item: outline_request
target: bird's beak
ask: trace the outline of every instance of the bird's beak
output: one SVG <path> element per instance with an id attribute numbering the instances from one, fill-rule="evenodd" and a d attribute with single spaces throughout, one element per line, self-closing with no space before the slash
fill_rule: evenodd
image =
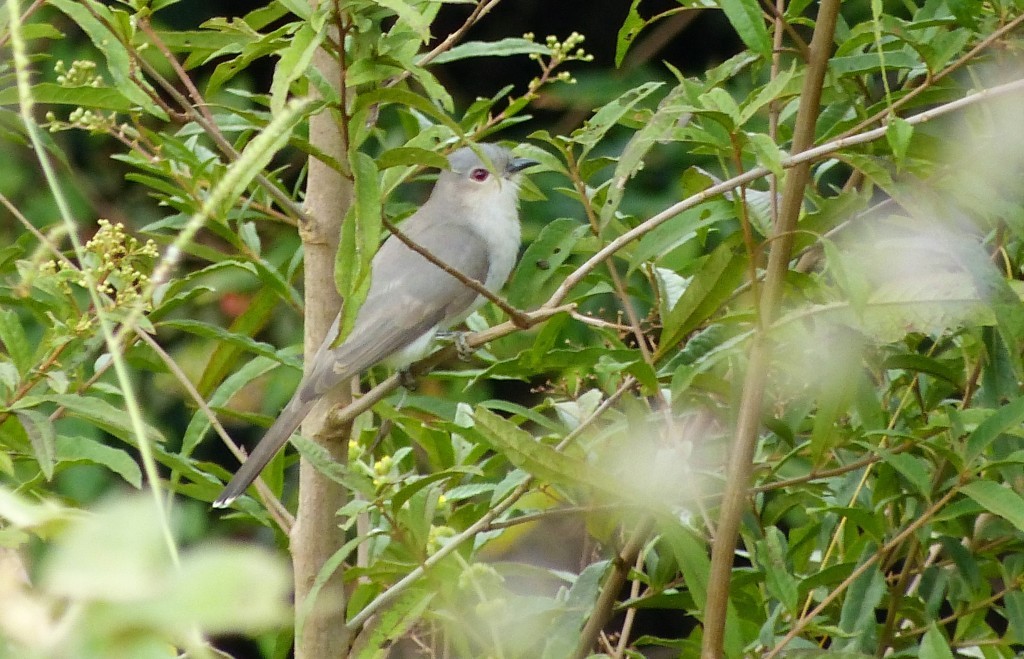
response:
<path id="1" fill-rule="evenodd" d="M 520 157 L 514 157 L 509 162 L 506 168 L 508 173 L 512 174 L 517 173 L 531 166 L 539 164 L 539 162 L 531 159 Z"/>

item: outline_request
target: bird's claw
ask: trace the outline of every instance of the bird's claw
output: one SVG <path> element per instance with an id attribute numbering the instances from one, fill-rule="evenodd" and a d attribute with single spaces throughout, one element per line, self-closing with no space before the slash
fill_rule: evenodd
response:
<path id="1" fill-rule="evenodd" d="M 415 376 L 409 368 L 403 368 L 398 370 L 398 374 L 401 386 L 410 391 L 415 391 L 418 385 L 418 382 Z"/>
<path id="2" fill-rule="evenodd" d="M 466 337 L 466 333 L 459 331 L 447 331 L 438 333 L 438 338 L 451 340 L 455 347 L 459 359 L 463 361 L 468 361 L 474 350 L 468 343 Z"/>

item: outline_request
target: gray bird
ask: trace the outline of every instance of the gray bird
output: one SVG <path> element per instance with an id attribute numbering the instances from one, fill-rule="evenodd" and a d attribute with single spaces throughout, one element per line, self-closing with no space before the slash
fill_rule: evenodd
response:
<path id="1" fill-rule="evenodd" d="M 344 342 L 331 349 L 338 334 L 338 318 L 315 354 L 307 375 L 270 429 L 212 505 L 225 508 L 241 495 L 293 434 L 315 404 L 327 391 L 381 362 L 400 368 L 425 355 L 436 334 L 465 320 L 486 299 L 392 236 L 388 237 L 372 260 L 370 290 L 356 317 L 352 331 Z M 504 147 L 481 143 L 478 148 L 489 159 L 493 172 L 470 148 L 461 148 L 449 156 L 450 169 L 442 172 L 424 205 L 401 224 L 401 231 L 412 241 L 458 272 L 483 284 L 489 291 L 497 292 L 508 279 L 519 250 L 518 185 L 521 171 L 537 162 L 514 155 Z"/>

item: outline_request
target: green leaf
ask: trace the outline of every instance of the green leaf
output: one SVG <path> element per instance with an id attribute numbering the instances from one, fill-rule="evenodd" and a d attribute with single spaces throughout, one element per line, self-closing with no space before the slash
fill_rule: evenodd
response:
<path id="1" fill-rule="evenodd" d="M 623 150 L 616 164 L 614 173 L 606 195 L 606 200 L 600 210 L 600 225 L 603 229 L 610 223 L 624 198 L 628 182 L 643 166 L 643 160 L 654 145 L 664 140 L 677 130 L 681 117 L 689 113 L 690 105 L 687 100 L 684 84 L 672 89 L 666 97 L 660 102 L 656 111 L 630 139 Z"/>
<path id="2" fill-rule="evenodd" d="M 766 168 L 773 174 L 780 178 L 784 175 L 784 169 L 782 165 L 782 161 L 784 153 L 769 135 L 762 133 L 744 133 L 747 141 L 754 153 L 757 160 L 757 164 Z"/>
<path id="3" fill-rule="evenodd" d="M 227 405 L 228 401 L 240 390 L 254 380 L 272 371 L 281 365 L 280 359 L 276 357 L 270 358 L 258 357 L 248 362 L 234 372 L 219 385 L 207 402 L 209 406 L 213 409 Z M 195 412 L 183 435 L 181 455 L 191 455 L 195 448 L 210 429 L 211 423 L 204 410 L 200 409 Z M 301 365 L 296 361 L 290 361 L 286 364 L 301 372 Z"/>
<path id="4" fill-rule="evenodd" d="M 569 485 L 578 484 L 586 469 L 584 465 L 536 439 L 526 431 L 484 408 L 478 406 L 474 413 L 475 427 L 493 447 L 514 465 L 547 483 Z"/>
<path id="5" fill-rule="evenodd" d="M 32 86 L 32 95 L 36 103 L 45 104 L 67 105 L 75 107 L 85 107 L 95 110 L 107 110 L 121 112 L 126 112 L 131 109 L 132 104 L 119 89 L 108 87 L 102 87 L 96 88 L 87 86 L 75 87 L 66 87 L 53 83 L 43 82 Z M 0 105 L 15 105 L 19 103 L 18 90 L 14 85 L 0 89 Z"/>
<path id="6" fill-rule="evenodd" d="M 432 60 L 431 64 L 440 64 L 469 58 L 490 57 L 503 57 L 527 54 L 536 54 L 545 55 L 550 54 L 550 49 L 544 45 L 522 38 L 506 38 L 494 42 L 472 41 L 464 42 L 441 54 Z"/>
<path id="7" fill-rule="evenodd" d="M 589 230 L 589 226 L 571 218 L 558 218 L 548 223 L 526 249 L 512 278 L 506 289 L 509 303 L 518 308 L 525 308 L 544 295 L 545 287 L 559 272 L 559 268 L 572 254 L 574 248 L 578 242 Z"/>
<path id="8" fill-rule="evenodd" d="M 309 20 L 311 16 L 311 5 L 305 0 L 278 0 L 279 3 L 298 17 L 304 20 Z"/>
<path id="9" fill-rule="evenodd" d="M 326 27 L 316 30 L 310 22 L 303 22 L 290 41 L 285 49 L 280 52 L 280 59 L 275 69 L 270 91 L 271 95 L 271 110 L 276 114 L 280 113 L 284 108 L 290 93 L 292 83 L 304 76 L 309 68 L 313 55 L 320 47 L 326 35 Z"/>
<path id="10" fill-rule="evenodd" d="M 1007 520 L 1020 531 L 1024 532 L 1024 498 L 1011 489 L 991 481 L 978 480 L 962 486 L 961 491 L 990 512 Z"/>
<path id="11" fill-rule="evenodd" d="M 69 436 L 61 435 L 56 438 L 56 457 L 59 462 L 86 462 L 103 466 L 118 474 L 127 482 L 137 488 L 142 488 L 142 474 L 139 466 L 136 462 L 126 451 L 80 436 Z"/>
<path id="12" fill-rule="evenodd" d="M 965 453 L 966 463 L 971 464 L 1003 433 L 1024 423 L 1024 397 L 1016 399 L 995 411 L 973 431 L 967 439 Z"/>
<path id="13" fill-rule="evenodd" d="M 335 284 L 344 301 L 339 337 L 347 336 L 354 322 L 356 314 L 369 289 L 371 276 L 371 262 L 379 246 L 383 216 L 383 211 L 378 171 L 374 160 L 364 153 L 356 151 L 351 156 L 350 164 L 354 178 L 354 201 L 343 223 L 340 241 L 335 263 Z"/>
<path id="14" fill-rule="evenodd" d="M 799 613 L 799 592 L 797 580 L 786 560 L 786 539 L 780 530 L 775 527 L 768 527 L 765 532 L 765 538 L 757 542 L 758 549 L 757 554 L 758 561 L 765 573 L 765 584 L 769 594 L 778 599 L 790 614 L 795 615 Z"/>
<path id="15" fill-rule="evenodd" d="M 123 11 L 110 8 L 104 4 L 95 0 L 53 0 L 50 4 L 56 7 L 65 14 L 88 35 L 95 46 L 105 57 L 108 70 L 113 78 L 113 86 L 132 103 L 142 108 L 147 112 L 163 120 L 168 120 L 167 115 L 153 99 L 157 92 L 148 87 L 144 88 L 138 84 L 136 72 L 139 66 L 123 44 L 124 40 L 131 41 L 130 35 L 125 39 L 111 31 L 111 27 L 121 24 L 114 16 L 126 16 Z"/>
<path id="16" fill-rule="evenodd" d="M 640 32 L 650 25 L 661 19 L 665 18 L 682 11 L 693 10 L 689 7 L 682 7 L 671 9 L 655 15 L 649 19 L 645 19 L 640 15 L 638 8 L 642 0 L 632 0 L 630 8 L 618 32 L 616 44 L 615 64 L 616 68 L 621 66 L 626 54 Z"/>
<path id="17" fill-rule="evenodd" d="M 800 92 L 794 86 L 800 82 L 796 75 L 795 61 L 788 69 L 782 71 L 767 83 L 745 99 L 741 104 L 739 113 L 737 117 L 737 124 L 742 127 L 763 107 L 786 96 L 791 96 Z"/>
<path id="18" fill-rule="evenodd" d="M 375 160 L 377 169 L 382 171 L 389 168 L 400 166 L 425 166 L 440 169 L 448 169 L 448 162 L 445 157 L 433 151 L 416 147 L 397 147 L 381 153 Z"/>
<path id="19" fill-rule="evenodd" d="M 954 659 L 954 655 L 942 633 L 933 621 L 929 626 L 922 638 L 918 654 L 919 659 Z"/>
<path id="20" fill-rule="evenodd" d="M 422 42 L 426 43 L 431 37 L 430 31 L 432 15 L 424 12 L 403 0 L 375 0 L 375 3 L 389 9 L 397 14 L 399 22 L 404 24 L 417 34 Z M 428 7 L 433 3 L 424 3 L 420 2 L 419 7 Z"/>
<path id="21" fill-rule="evenodd" d="M 873 630 L 876 624 L 875 611 L 886 591 L 886 581 L 876 565 L 854 580 L 847 592 L 844 600 L 839 623 L 840 629 L 851 637 L 846 642 L 838 643 L 838 649 L 870 651 L 874 635 Z M 862 560 L 870 555 L 867 550 Z M 870 553 L 874 554 L 874 548 L 870 548 Z"/>
<path id="22" fill-rule="evenodd" d="M 755 0 L 721 0 L 719 4 L 739 36 L 746 46 L 763 58 L 770 58 L 772 49 L 772 43 L 762 13 L 759 3 Z"/>
<path id="23" fill-rule="evenodd" d="M 906 156 L 914 130 L 912 125 L 904 119 L 897 117 L 893 117 L 889 122 L 886 128 L 886 138 L 892 150 L 897 165 L 902 166 L 906 159 Z"/>
<path id="24" fill-rule="evenodd" d="M 163 320 L 158 327 L 178 329 L 194 335 L 219 341 L 254 354 L 270 358 L 279 361 L 283 361 L 277 349 L 269 344 L 257 341 L 249 337 L 202 321 L 185 319 Z M 292 365 L 297 365 L 293 360 Z"/>
<path id="25" fill-rule="evenodd" d="M 55 441 L 55 431 L 48 415 L 32 410 L 25 409 L 14 411 L 29 439 L 37 462 L 43 474 L 47 481 L 52 480 L 56 458 Z"/>
<path id="26" fill-rule="evenodd" d="M 21 377 L 27 375 L 33 364 L 33 351 L 16 312 L 10 309 L 0 309 L 0 341 Z"/>
<path id="27" fill-rule="evenodd" d="M 668 350 L 673 350 L 684 337 L 713 315 L 719 311 L 722 304 L 731 297 L 737 286 L 742 282 L 746 267 L 746 259 L 736 252 L 730 241 L 719 246 L 707 258 L 676 303 L 663 319 L 663 328 L 656 359 L 660 359 Z"/>
<path id="28" fill-rule="evenodd" d="M 117 408 L 102 400 L 92 397 L 67 394 L 53 394 L 42 396 L 27 396 L 11 407 L 16 410 L 31 409 L 43 403 L 54 403 L 65 408 L 68 413 L 91 423 L 103 430 L 133 445 L 137 445 L 137 438 L 128 416 L 123 409 Z M 144 425 L 143 429 L 150 440 L 161 444 L 165 441 L 163 435 L 152 426 Z"/>
<path id="29" fill-rule="evenodd" d="M 639 103 L 664 85 L 659 82 L 648 82 L 631 89 L 612 101 L 602 106 L 587 120 L 583 126 L 572 133 L 572 140 L 583 147 L 579 160 L 584 160 L 591 149 L 598 144 L 605 134 Z"/>

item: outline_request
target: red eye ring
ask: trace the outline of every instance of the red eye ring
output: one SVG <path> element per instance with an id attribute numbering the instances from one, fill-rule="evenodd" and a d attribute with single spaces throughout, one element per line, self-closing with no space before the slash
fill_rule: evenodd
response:
<path id="1" fill-rule="evenodd" d="M 478 182 L 482 182 L 487 180 L 490 174 L 488 170 L 484 168 L 475 168 L 470 173 L 470 178 L 474 181 Z"/>

